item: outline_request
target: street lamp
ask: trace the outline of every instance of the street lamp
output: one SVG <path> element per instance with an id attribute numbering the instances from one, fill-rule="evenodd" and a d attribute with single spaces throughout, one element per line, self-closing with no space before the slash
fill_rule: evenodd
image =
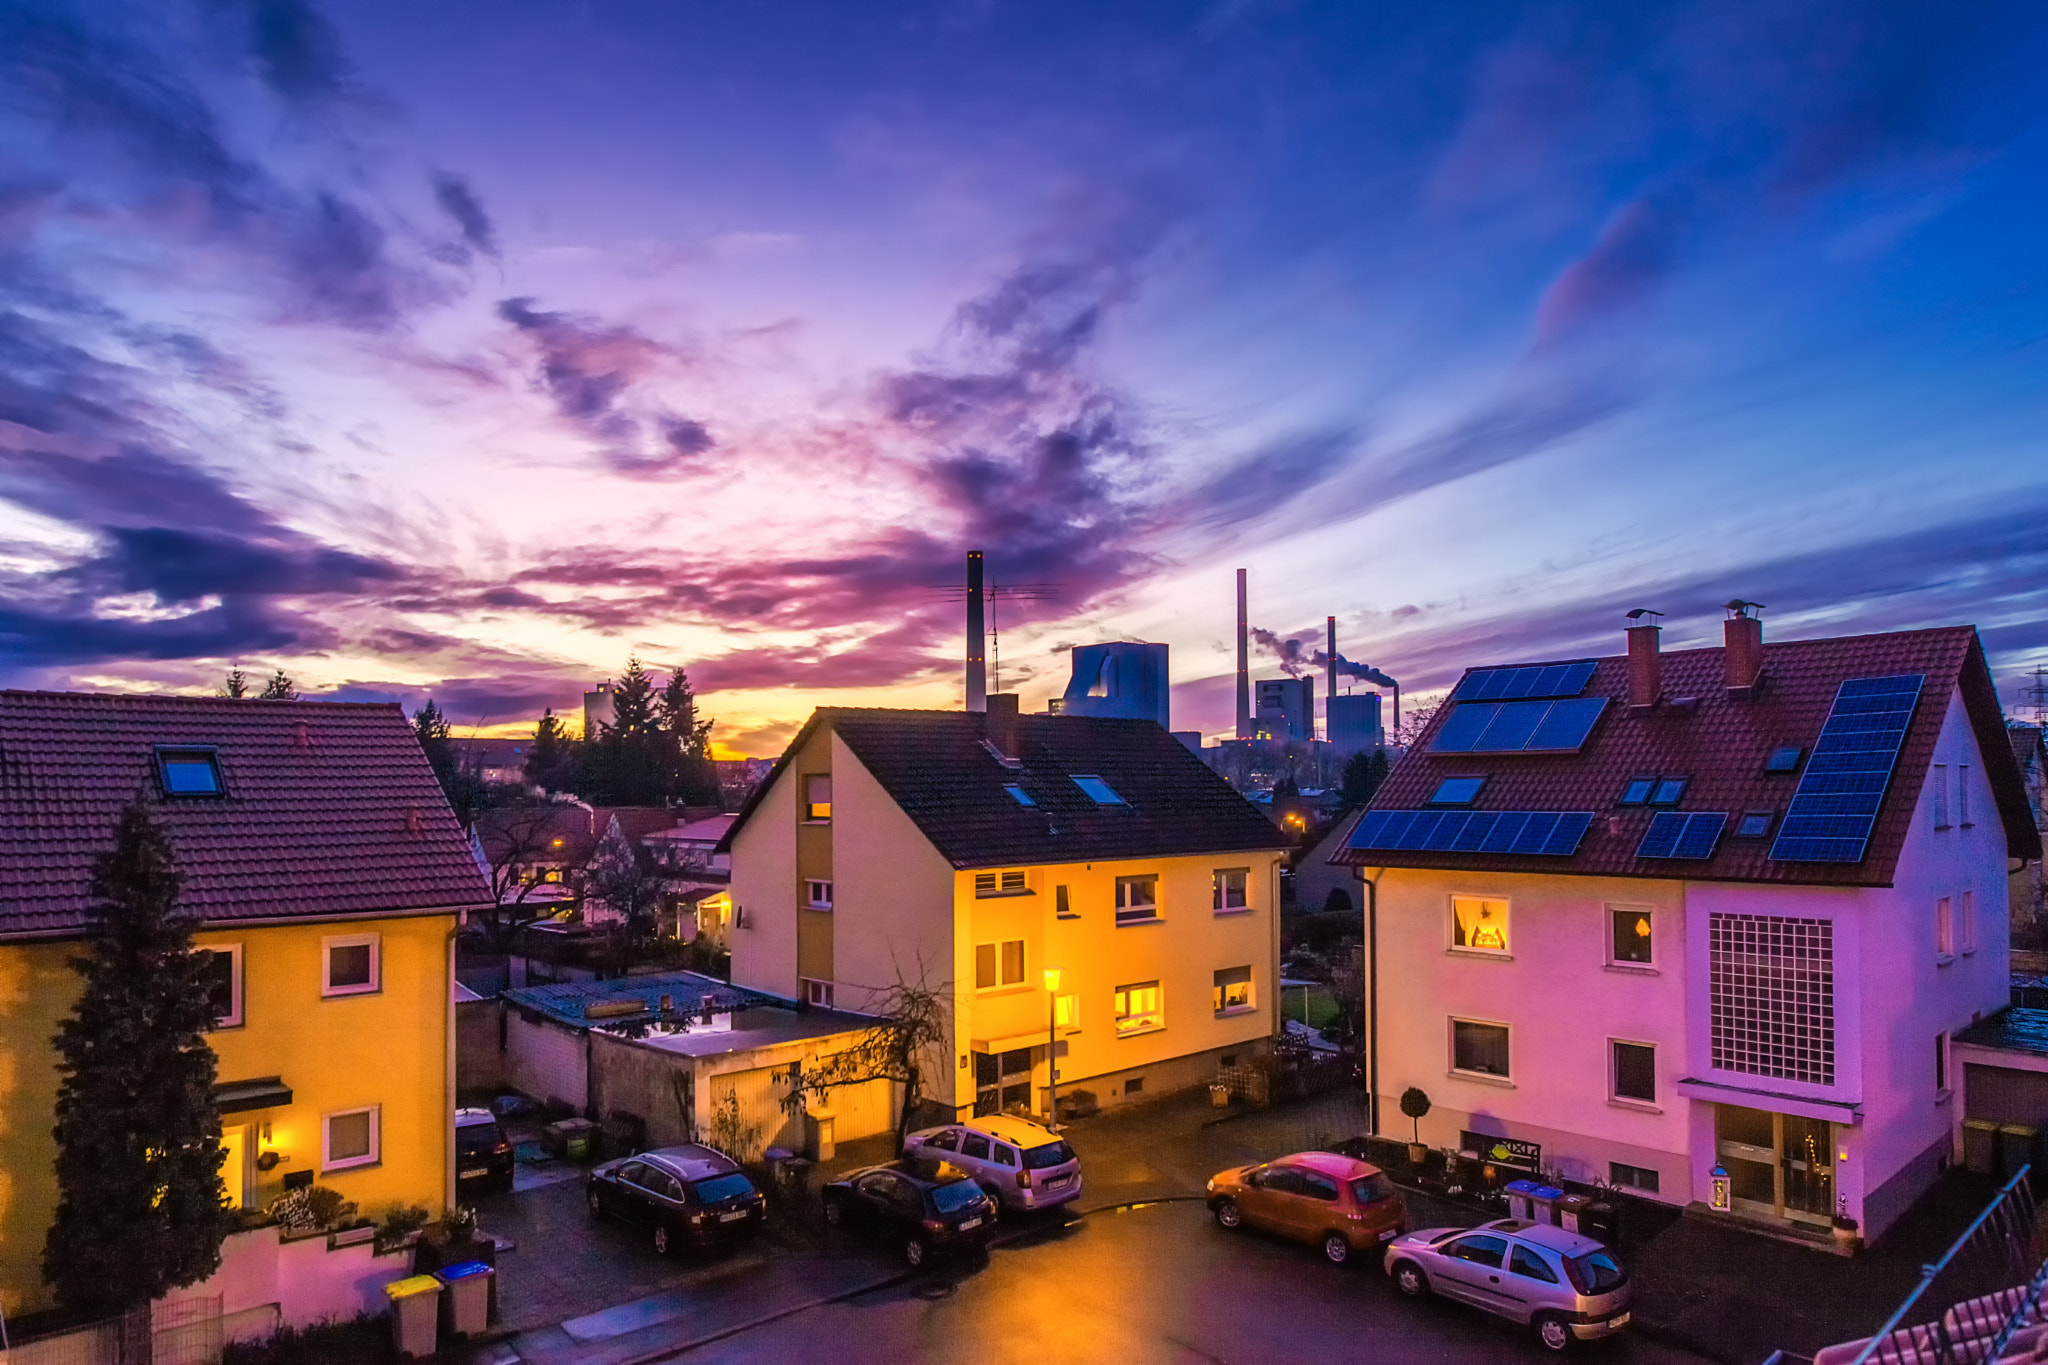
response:
<path id="1" fill-rule="evenodd" d="M 1061 969 L 1057 967 L 1046 967 L 1042 973 L 1048 996 L 1048 1099 L 1047 1117 L 1049 1129 L 1057 1131 L 1056 1088 L 1057 1081 L 1056 1058 L 1056 1030 L 1058 990 L 1061 978 Z"/>

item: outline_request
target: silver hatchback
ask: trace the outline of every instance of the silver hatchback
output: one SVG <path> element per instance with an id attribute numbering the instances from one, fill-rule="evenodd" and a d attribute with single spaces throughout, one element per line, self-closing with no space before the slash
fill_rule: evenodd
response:
<path id="1" fill-rule="evenodd" d="M 906 1134 L 902 1151 L 906 1158 L 938 1159 L 963 1169 L 1003 1206 L 1020 1211 L 1043 1210 L 1073 1201 L 1083 1192 L 1079 1159 L 1065 1141 L 1043 1125 L 1011 1116 L 984 1116 Z"/>
<path id="2" fill-rule="evenodd" d="M 1577 1340 L 1611 1336 L 1629 1323 L 1632 1288 L 1619 1257 L 1599 1241 L 1549 1225 L 1504 1218 L 1475 1228 L 1439 1228 L 1420 1231 L 1395 1239 L 1388 1248 L 1384 1267 L 1401 1293 L 1412 1298 L 1434 1293 L 1533 1327 L 1542 1346 L 1560 1352 Z"/>

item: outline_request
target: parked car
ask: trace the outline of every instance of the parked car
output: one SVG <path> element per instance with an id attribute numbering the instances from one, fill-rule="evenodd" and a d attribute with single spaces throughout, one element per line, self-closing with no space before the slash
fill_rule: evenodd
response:
<path id="1" fill-rule="evenodd" d="M 823 1187 L 824 1214 L 828 1226 L 855 1228 L 885 1239 L 900 1240 L 906 1262 L 914 1269 L 939 1256 L 978 1256 L 985 1253 L 987 1239 L 995 1223 L 996 1205 L 975 1180 L 956 1167 L 919 1161 L 905 1161 L 860 1169 Z"/>
<path id="2" fill-rule="evenodd" d="M 997 1203 L 1022 1211 L 1049 1209 L 1078 1199 L 1083 1189 L 1079 1159 L 1065 1140 L 1041 1124 L 1009 1116 L 988 1116 L 910 1133 L 904 1138 L 905 1157 L 938 1159 L 970 1174 Z"/>
<path id="3" fill-rule="evenodd" d="M 655 1252 L 665 1255 L 683 1244 L 702 1246 L 758 1232 L 765 1220 L 765 1197 L 731 1158 L 702 1144 L 683 1144 L 610 1161 L 593 1168 L 587 1179 L 587 1198 L 592 1217 L 609 1217 L 648 1230 Z"/>
<path id="4" fill-rule="evenodd" d="M 514 1166 L 514 1149 L 492 1112 L 487 1109 L 466 1108 L 455 1111 L 454 1128 L 458 1188 L 464 1190 L 510 1190 L 513 1184 Z"/>
<path id="5" fill-rule="evenodd" d="M 1362 1253 L 1375 1252 L 1407 1230 L 1406 1208 L 1389 1180 L 1378 1167 L 1350 1157 L 1319 1151 L 1285 1156 L 1261 1165 L 1228 1169 L 1209 1180 L 1207 1202 L 1218 1224 L 1228 1230 L 1247 1225 L 1319 1246 L 1328 1261 L 1341 1265 Z"/>
<path id="6" fill-rule="evenodd" d="M 1434 1292 L 1534 1328 L 1541 1344 L 1554 1351 L 1565 1351 L 1574 1341 L 1612 1335 L 1629 1323 L 1632 1290 L 1626 1270 L 1616 1253 L 1594 1239 L 1549 1225 L 1503 1218 L 1474 1228 L 1429 1229 L 1396 1239 L 1388 1249 L 1386 1268 L 1400 1292 L 1413 1298 Z"/>

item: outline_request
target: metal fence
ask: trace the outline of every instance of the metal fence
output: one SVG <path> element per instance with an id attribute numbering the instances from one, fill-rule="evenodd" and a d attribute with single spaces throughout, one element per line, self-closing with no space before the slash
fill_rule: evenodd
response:
<path id="1" fill-rule="evenodd" d="M 146 1307 L 115 1318 L 13 1345 L 0 1353 L 0 1365 L 151 1365 L 152 1348 L 150 1310 Z"/>
<path id="2" fill-rule="evenodd" d="M 272 1304 L 224 1315 L 222 1295 L 200 1295 L 140 1309 L 123 1315 L 0 1349 L 0 1365 L 218 1365 L 227 1342 L 266 1339 L 278 1330 L 281 1306 Z"/>

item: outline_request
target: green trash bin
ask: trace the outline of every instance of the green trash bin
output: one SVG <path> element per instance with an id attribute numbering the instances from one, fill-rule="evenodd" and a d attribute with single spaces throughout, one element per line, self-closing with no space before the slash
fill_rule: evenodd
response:
<path id="1" fill-rule="evenodd" d="M 1963 1124 L 1963 1154 L 1965 1167 L 1972 1172 L 1989 1175 L 1994 1173 L 1998 1166 L 1998 1122 L 1986 1119 L 1970 1119 Z"/>
<path id="2" fill-rule="evenodd" d="M 438 1344 L 438 1312 L 442 1283 L 432 1275 L 415 1275 L 386 1284 L 385 1291 L 391 1303 L 394 1347 L 402 1358 L 425 1358 L 435 1354 Z"/>
<path id="3" fill-rule="evenodd" d="M 482 1261 L 467 1261 L 447 1266 L 433 1273 L 443 1286 L 441 1301 L 441 1326 L 451 1338 L 461 1338 L 485 1331 L 488 1326 L 491 1281 L 495 1271 Z"/>
<path id="4" fill-rule="evenodd" d="M 2004 1124 L 1998 1130 L 1999 1175 L 2008 1178 L 2018 1173 L 2021 1168 L 2036 1162 L 2040 1130 L 2037 1126 L 2022 1124 Z"/>

